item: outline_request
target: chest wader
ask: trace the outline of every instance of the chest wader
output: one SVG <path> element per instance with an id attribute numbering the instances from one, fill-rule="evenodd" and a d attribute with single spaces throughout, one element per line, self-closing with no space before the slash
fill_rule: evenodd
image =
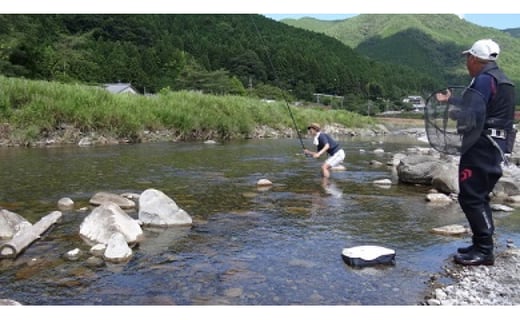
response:
<path id="1" fill-rule="evenodd" d="M 509 153 L 513 150 L 507 146 L 511 143 L 511 136 L 514 132 L 513 124 L 514 114 L 514 88 L 511 82 L 504 77 L 502 73 L 489 72 L 497 81 L 497 89 L 487 107 L 483 98 L 481 103 L 476 100 L 472 101 L 476 117 L 475 128 L 464 133 L 461 150 L 461 157 L 459 167 L 459 203 L 470 225 L 472 232 L 472 245 L 466 248 L 459 248 L 454 262 L 465 265 L 494 265 L 494 244 L 493 240 L 494 228 L 492 213 L 489 203 L 489 196 L 502 174 L 501 163 L 508 161 L 503 153 Z M 482 105 L 485 111 L 483 125 L 479 123 Z"/>

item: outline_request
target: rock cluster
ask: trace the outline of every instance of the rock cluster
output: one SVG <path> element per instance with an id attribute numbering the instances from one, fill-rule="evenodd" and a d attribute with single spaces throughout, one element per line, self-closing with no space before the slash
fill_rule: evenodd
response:
<path id="1" fill-rule="evenodd" d="M 94 207 L 81 223 L 79 230 L 79 235 L 88 245 L 92 246 L 90 252 L 93 256 L 102 257 L 106 261 L 114 263 L 127 262 L 132 256 L 132 247 L 141 242 L 145 241 L 142 226 L 160 227 L 183 226 L 192 225 L 192 218 L 169 197 L 161 191 L 154 189 L 148 189 L 139 195 L 132 195 L 132 199 L 137 197 L 138 205 L 132 200 L 125 197 L 107 192 L 100 192 L 93 195 L 89 202 Z M 18 214 L 2 209 L 0 213 L 0 239 L 8 240 L 30 228 L 32 224 Z M 83 253 L 77 248 L 63 254 L 63 258 L 72 261 L 78 260 Z M 74 204 L 70 198 L 58 200 L 58 207 L 68 210 L 73 210 Z M 138 207 L 138 219 L 132 218 L 124 209 L 134 209 Z"/>

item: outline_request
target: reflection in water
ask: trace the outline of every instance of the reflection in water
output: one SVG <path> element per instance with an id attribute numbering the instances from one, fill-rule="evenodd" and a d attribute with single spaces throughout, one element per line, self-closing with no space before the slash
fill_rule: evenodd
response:
<path id="1" fill-rule="evenodd" d="M 326 193 L 330 195 L 334 198 L 338 198 L 336 199 L 342 198 L 343 194 L 343 192 L 339 189 L 338 188 L 335 183 L 328 178 L 324 178 L 326 177 L 322 178 L 322 185 Z"/>
<path id="2" fill-rule="evenodd" d="M 62 221 L 30 246 L 15 260 L 0 260 L 0 299 L 11 298 L 24 304 L 43 305 L 147 305 L 155 304 L 208 305 L 413 305 L 422 300 L 430 274 L 441 271 L 456 247 L 465 243 L 468 238 L 453 238 L 431 234 L 430 228 L 466 221 L 457 204 L 441 208 L 428 206 L 423 197 L 427 187 L 394 184 L 386 190 L 372 184 L 375 179 L 393 178 L 390 168 L 369 166 L 374 147 L 370 140 L 345 140 L 348 170 L 336 172 L 325 184 L 317 171 L 315 161 L 301 156 L 297 141 L 288 139 L 256 141 L 211 145 L 200 143 L 165 143 L 84 148 L 66 147 L 43 149 L 0 149 L 0 206 L 22 215 L 32 223 L 56 208 L 57 200 L 66 196 L 76 201 L 76 209 L 65 214 Z M 148 188 L 155 188 L 164 192 L 193 217 L 193 227 L 187 228 L 145 229 L 146 240 L 134 249 L 134 256 L 126 264 L 94 266 L 87 263 L 89 247 L 78 236 L 79 226 L 90 210 L 88 199 L 98 191 L 140 193 Z M 359 245 L 378 245 L 396 249 L 396 265 L 390 268 L 351 269 L 341 258 L 342 249 Z M 518 238 L 517 232 L 520 221 L 513 215 L 496 218 L 498 243 Z M 406 150 L 411 141 L 391 141 L 385 136 L 384 146 L 385 154 L 376 156 L 382 162 L 391 158 L 392 152 Z M 76 247 L 84 253 L 78 261 L 65 261 L 61 255 Z M 269 189 L 257 189 L 256 181 L 267 178 L 274 183 Z M 137 219 L 135 210 L 128 214 Z"/>

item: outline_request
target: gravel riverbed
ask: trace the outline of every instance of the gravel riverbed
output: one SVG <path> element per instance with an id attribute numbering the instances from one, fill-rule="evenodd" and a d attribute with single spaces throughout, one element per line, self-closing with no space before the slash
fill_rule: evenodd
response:
<path id="1" fill-rule="evenodd" d="M 432 284 L 432 292 L 430 296 L 426 297 L 424 304 L 429 305 L 472 306 L 476 305 L 489 306 L 493 306 L 500 305 L 505 306 L 520 305 L 520 249 L 516 248 L 509 248 L 504 251 L 496 253 L 495 265 L 491 266 L 461 266 L 454 264 L 445 267 L 443 276 L 453 279 L 454 284 L 444 285 L 439 285 L 434 278 Z"/>

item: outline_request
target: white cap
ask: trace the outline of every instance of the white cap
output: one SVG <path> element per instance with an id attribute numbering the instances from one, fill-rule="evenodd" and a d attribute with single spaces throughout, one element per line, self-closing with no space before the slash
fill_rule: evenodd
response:
<path id="1" fill-rule="evenodd" d="M 462 52 L 462 54 L 470 54 L 478 58 L 485 60 L 491 61 L 495 61 L 498 57 L 500 50 L 499 45 L 491 39 L 483 39 L 475 42 L 471 48 L 467 50 Z"/>

